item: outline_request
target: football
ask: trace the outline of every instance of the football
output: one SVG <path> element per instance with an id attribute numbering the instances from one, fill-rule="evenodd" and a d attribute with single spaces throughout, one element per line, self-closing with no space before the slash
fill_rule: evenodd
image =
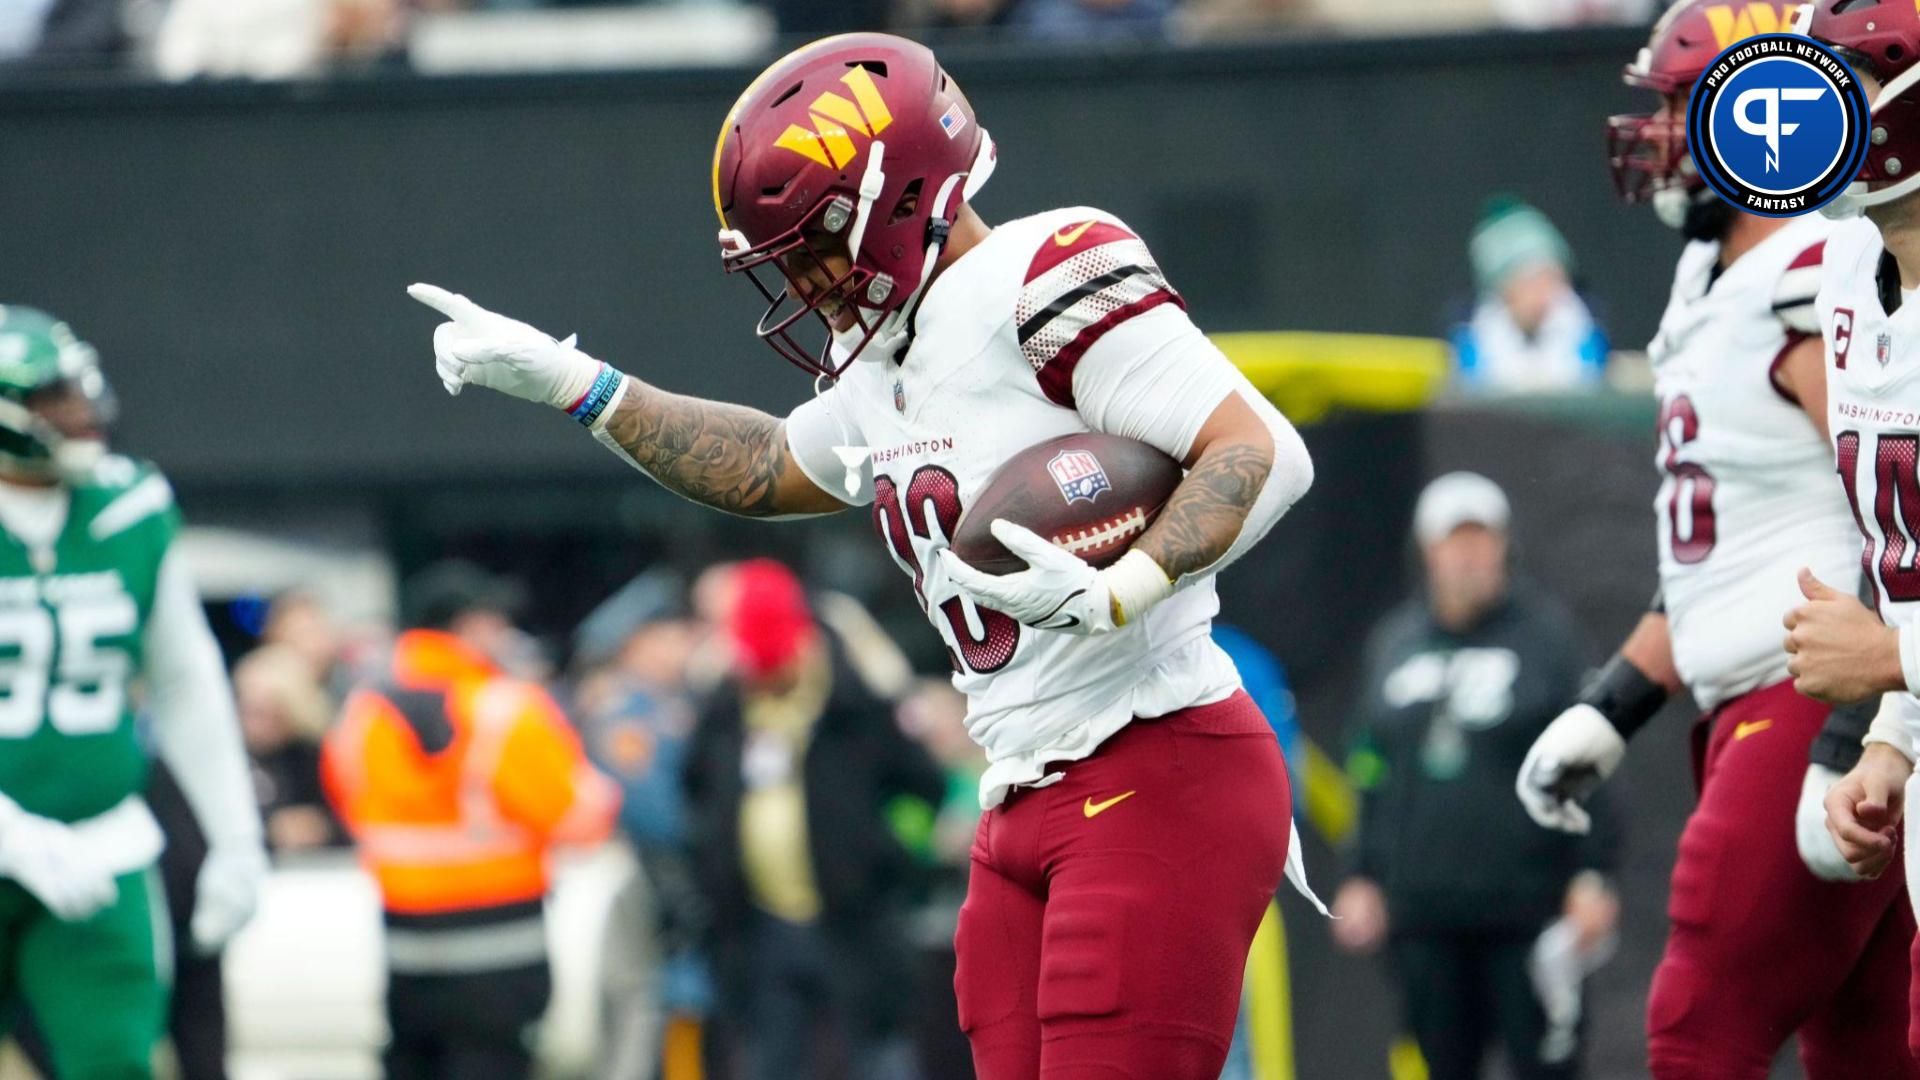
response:
<path id="1" fill-rule="evenodd" d="M 1154 447 L 1134 440 L 1089 431 L 1044 441 L 1012 457 L 993 474 L 961 520 L 949 545 L 957 556 L 986 573 L 1001 574 L 1022 570 L 1027 565 L 991 535 L 989 524 L 998 517 L 1023 525 L 1098 568 L 1115 562 L 1153 521 L 1183 476 L 1182 465 Z"/>

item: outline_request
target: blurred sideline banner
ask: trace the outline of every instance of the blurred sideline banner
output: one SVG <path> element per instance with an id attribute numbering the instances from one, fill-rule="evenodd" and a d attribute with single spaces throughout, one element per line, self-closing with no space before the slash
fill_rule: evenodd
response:
<path id="1" fill-rule="evenodd" d="M 1411 412 L 1430 404 L 1445 388 L 1451 368 L 1447 346 L 1438 339 L 1364 334 L 1296 332 L 1231 332 L 1213 335 L 1213 340 L 1237 367 L 1297 425 L 1321 421 L 1334 409 L 1380 412 Z"/>

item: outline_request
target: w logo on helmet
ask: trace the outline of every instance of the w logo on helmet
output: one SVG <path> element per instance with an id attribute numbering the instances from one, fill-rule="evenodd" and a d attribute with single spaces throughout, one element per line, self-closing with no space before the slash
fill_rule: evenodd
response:
<path id="1" fill-rule="evenodd" d="M 1796 4 L 1785 3 L 1749 2 L 1742 4 L 1713 5 L 1705 8 L 1704 12 L 1719 48 L 1723 49 L 1735 43 L 1757 35 L 1792 31 Z"/>
<path id="2" fill-rule="evenodd" d="M 836 169 L 845 167 L 857 157 L 858 151 L 850 133 L 855 132 L 872 139 L 892 123 L 891 114 L 868 71 L 863 67 L 852 67 L 840 79 L 852 91 L 852 102 L 832 91 L 822 92 L 808 107 L 812 128 L 791 124 L 775 141 L 776 146 L 795 152 L 823 166 Z"/>

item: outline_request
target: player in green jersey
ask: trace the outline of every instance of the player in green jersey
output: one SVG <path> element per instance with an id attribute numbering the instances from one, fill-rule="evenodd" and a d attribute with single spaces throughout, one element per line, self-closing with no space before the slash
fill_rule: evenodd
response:
<path id="1" fill-rule="evenodd" d="M 135 730 L 135 708 L 151 718 L 152 741 L 188 798 L 210 847 L 198 883 L 190 947 L 216 951 L 250 916 L 266 866 L 259 821 L 221 658 L 174 540 L 181 525 L 170 488 L 156 468 L 106 453 L 103 435 L 112 404 L 94 352 L 62 323 L 32 308 L 0 305 L 0 1002 L 19 1000 L 35 1015 L 62 1080 L 144 1078 L 163 1023 L 172 961 L 165 902 L 152 870 L 163 840 L 143 798 L 147 752 Z"/>

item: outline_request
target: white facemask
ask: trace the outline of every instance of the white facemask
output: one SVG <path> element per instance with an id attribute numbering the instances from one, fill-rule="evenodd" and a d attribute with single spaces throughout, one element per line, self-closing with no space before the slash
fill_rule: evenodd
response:
<path id="1" fill-rule="evenodd" d="M 1652 193 L 1650 203 L 1658 220 L 1667 227 L 1677 231 L 1684 227 L 1686 217 L 1694 198 L 1686 191 L 1677 187 L 1664 187 Z"/>

